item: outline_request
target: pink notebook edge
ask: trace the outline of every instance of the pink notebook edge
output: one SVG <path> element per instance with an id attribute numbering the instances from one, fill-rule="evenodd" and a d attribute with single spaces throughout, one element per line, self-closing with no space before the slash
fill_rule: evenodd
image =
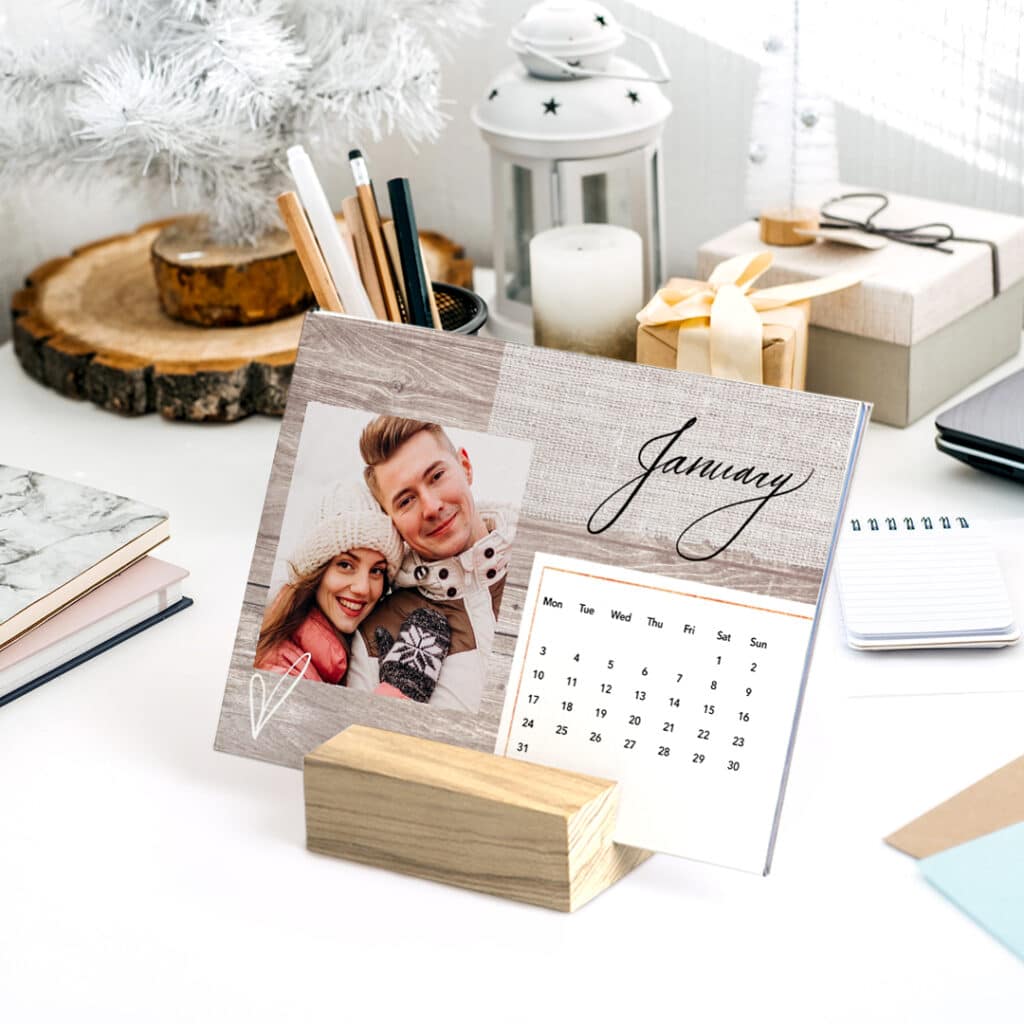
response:
<path id="1" fill-rule="evenodd" d="M 146 555 L 5 647 L 0 650 L 0 672 L 10 668 L 22 660 L 58 643 L 124 608 L 188 577 L 188 570 L 150 555 Z"/>

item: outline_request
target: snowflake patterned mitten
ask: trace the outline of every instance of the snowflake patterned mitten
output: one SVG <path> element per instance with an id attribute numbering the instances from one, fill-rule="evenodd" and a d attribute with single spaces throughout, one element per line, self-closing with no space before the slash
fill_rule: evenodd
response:
<path id="1" fill-rule="evenodd" d="M 429 702 L 438 680 L 451 643 L 451 628 L 446 618 L 436 610 L 420 608 L 412 612 L 403 623 L 395 640 L 385 628 L 378 627 L 374 633 L 379 653 L 379 682 L 397 688 L 404 696 L 422 703 Z"/>

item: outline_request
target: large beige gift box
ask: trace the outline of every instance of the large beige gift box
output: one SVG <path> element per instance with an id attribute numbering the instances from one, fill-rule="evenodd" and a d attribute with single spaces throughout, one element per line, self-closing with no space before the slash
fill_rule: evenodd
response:
<path id="1" fill-rule="evenodd" d="M 921 225 L 949 224 L 956 236 L 979 241 L 948 241 L 941 250 L 890 241 L 886 247 L 872 252 L 826 241 L 800 247 L 769 247 L 775 258 L 763 281 L 771 286 L 803 282 L 838 273 L 854 274 L 862 280 L 858 286 L 821 297 L 812 306 L 808 339 L 806 390 L 873 402 L 875 420 L 903 427 L 913 422 L 1018 351 L 1024 310 L 1024 218 L 889 193 L 889 207 L 875 219 L 877 226 L 894 228 Z M 756 222 L 744 223 L 699 247 L 697 272 L 704 275 L 721 262 L 760 245 Z M 849 201 L 833 208 L 869 215 L 877 202 L 869 199 Z"/>

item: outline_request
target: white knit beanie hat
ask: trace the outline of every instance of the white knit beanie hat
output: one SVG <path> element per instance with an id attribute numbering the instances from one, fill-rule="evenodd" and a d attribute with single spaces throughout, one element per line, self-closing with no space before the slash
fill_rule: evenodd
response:
<path id="1" fill-rule="evenodd" d="M 404 550 L 401 538 L 390 519 L 380 508 L 373 497 L 362 487 L 352 487 L 340 484 L 323 496 L 309 529 L 290 559 L 294 571 L 301 576 L 313 571 L 341 552 L 361 548 L 369 548 L 380 552 L 387 561 L 389 578 L 393 579 L 402 561 Z"/>

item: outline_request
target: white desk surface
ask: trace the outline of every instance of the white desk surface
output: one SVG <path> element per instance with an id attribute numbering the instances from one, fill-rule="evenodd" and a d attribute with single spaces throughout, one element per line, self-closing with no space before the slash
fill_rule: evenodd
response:
<path id="1" fill-rule="evenodd" d="M 962 696 L 848 699 L 829 672 L 812 670 L 772 872 L 766 879 L 659 855 L 575 915 L 562 915 L 311 854 L 305 850 L 301 773 L 215 752 L 212 745 L 237 619 L 278 430 L 278 420 L 257 417 L 234 425 L 177 424 L 153 416 L 130 420 L 64 398 L 25 377 L 9 344 L 0 348 L 0 460 L 125 493 L 171 510 L 172 538 L 158 554 L 190 569 L 194 608 L 0 710 L 0 1012 L 3 1021 L 299 1021 L 317 1013 L 325 1019 L 532 1021 L 557 1019 L 627 1021 L 1020 1022 L 1024 1013 L 1024 965 L 921 880 L 914 861 L 884 845 L 882 836 L 1024 751 L 1024 692 Z M 971 470 L 934 450 L 931 414 L 909 429 L 868 428 L 851 500 L 893 508 L 929 506 L 998 519 L 1024 516 L 1024 486 Z M 972 391 L 1024 364 L 1020 357 L 972 387 Z"/>

